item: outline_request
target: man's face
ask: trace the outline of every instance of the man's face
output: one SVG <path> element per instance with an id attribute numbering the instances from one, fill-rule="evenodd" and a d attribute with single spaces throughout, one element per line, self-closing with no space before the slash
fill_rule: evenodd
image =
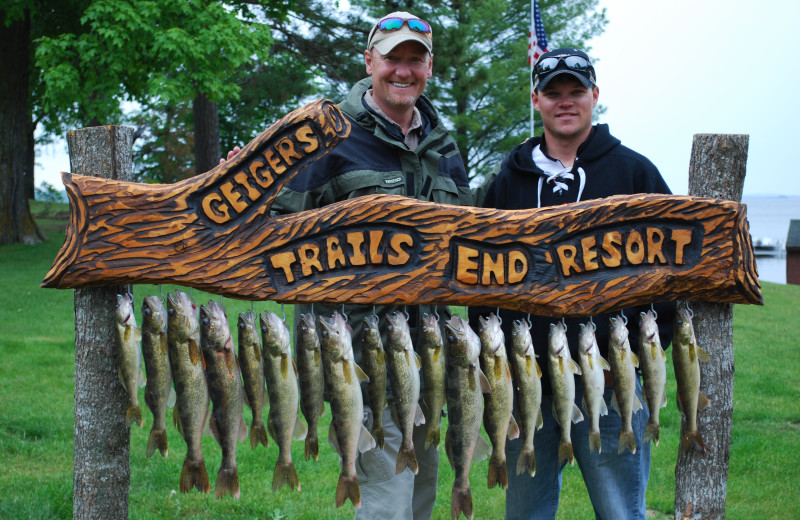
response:
<path id="1" fill-rule="evenodd" d="M 432 75 L 432 57 L 420 43 L 413 41 L 405 41 L 393 48 L 388 54 L 384 55 L 374 48 L 365 52 L 366 70 L 368 74 L 372 76 L 373 96 L 378 105 L 390 116 L 396 113 L 403 113 L 413 107 L 416 101 L 425 89 L 428 80 Z"/>
<path id="2" fill-rule="evenodd" d="M 583 140 L 591 130 L 593 109 L 597 102 L 600 89 L 593 87 L 590 91 L 576 78 L 568 74 L 560 74 L 549 82 L 544 90 L 534 92 L 533 98 L 534 108 L 540 112 L 545 130 L 554 137 L 563 139 L 576 138 Z"/>

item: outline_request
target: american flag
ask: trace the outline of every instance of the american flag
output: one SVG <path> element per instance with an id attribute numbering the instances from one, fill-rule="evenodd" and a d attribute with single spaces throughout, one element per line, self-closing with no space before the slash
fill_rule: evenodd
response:
<path id="1" fill-rule="evenodd" d="M 530 67 L 534 65 L 543 52 L 547 52 L 547 39 L 537 2 L 536 0 L 532 0 L 531 29 L 529 33 L 528 56 L 528 63 Z"/>

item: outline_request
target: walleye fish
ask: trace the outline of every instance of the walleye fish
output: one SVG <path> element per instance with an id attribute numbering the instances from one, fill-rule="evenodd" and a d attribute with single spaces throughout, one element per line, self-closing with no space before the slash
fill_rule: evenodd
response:
<path id="1" fill-rule="evenodd" d="M 684 417 L 685 421 L 679 449 L 683 451 L 694 450 L 705 454 L 706 448 L 697 426 L 697 413 L 705 408 L 710 404 L 707 396 L 700 392 L 700 377 L 699 360 L 705 361 L 709 359 L 708 354 L 698 346 L 692 322 L 692 313 L 687 307 L 679 305 L 675 315 L 674 324 L 674 333 L 672 353 L 677 386 L 677 405 Z"/>
<path id="2" fill-rule="evenodd" d="M 199 324 L 196 307 L 186 293 L 177 290 L 167 296 L 168 327 L 167 331 L 169 359 L 177 398 L 173 412 L 175 423 L 188 446 L 180 477 L 180 492 L 188 492 L 194 487 L 203 492 L 210 492 L 210 484 L 202 453 L 201 442 L 204 428 L 210 415 L 209 404 L 209 393 L 205 370 L 205 361 L 199 346 L 200 340 Z"/>
<path id="3" fill-rule="evenodd" d="M 213 405 L 210 424 L 211 429 L 222 450 L 222 459 L 215 485 L 215 496 L 220 499 L 228 492 L 237 500 L 240 496 L 240 490 L 235 456 L 238 441 L 247 437 L 247 427 L 243 418 L 243 394 L 241 377 L 235 354 L 230 328 L 223 308 L 212 299 L 206 306 L 200 306 L 201 349 L 206 362 L 209 393 Z"/>
<path id="4" fill-rule="evenodd" d="M 155 449 L 159 450 L 163 457 L 168 457 L 168 447 L 165 415 L 168 406 L 174 406 L 176 398 L 172 385 L 172 375 L 169 362 L 167 338 L 167 315 L 163 304 L 157 296 L 151 295 L 144 299 L 142 309 L 142 349 L 147 376 L 147 380 L 145 388 L 145 402 L 153 414 L 154 419 L 147 446 L 146 457 L 151 457 Z"/>
<path id="5" fill-rule="evenodd" d="M 445 358 L 443 341 L 438 316 L 424 313 L 422 317 L 422 326 L 418 348 L 421 359 L 424 386 L 422 391 L 424 407 L 423 411 L 428 428 L 425 444 L 426 449 L 432 445 L 439 449 L 441 435 L 440 430 L 442 411 L 445 404 Z"/>
<path id="6" fill-rule="evenodd" d="M 386 316 L 387 344 L 386 348 L 387 360 L 387 371 L 392 390 L 396 422 L 402 434 L 402 439 L 396 462 L 396 475 L 408 468 L 416 475 L 418 471 L 418 465 L 413 442 L 413 431 L 414 427 L 425 423 L 424 415 L 419 404 L 420 390 L 420 372 L 421 363 L 419 357 L 414 350 L 411 341 L 409 327 L 404 314 L 396 311 Z"/>
<path id="7" fill-rule="evenodd" d="M 645 443 L 651 440 L 658 446 L 660 431 L 659 416 L 660 408 L 667 406 L 666 389 L 666 355 L 661 346 L 655 312 L 651 310 L 640 314 L 640 343 L 639 356 L 640 368 L 642 372 L 644 397 L 650 416 L 644 432 L 643 442 Z"/>
<path id="8" fill-rule="evenodd" d="M 580 422 L 584 419 L 580 410 L 575 404 L 575 375 L 581 375 L 580 367 L 572 360 L 566 336 L 566 326 L 563 322 L 551 323 L 548 339 L 548 351 L 549 371 L 553 402 L 553 414 L 560 427 L 561 432 L 558 456 L 559 464 L 567 462 L 574 466 L 574 454 L 571 439 L 571 424 Z"/>
<path id="9" fill-rule="evenodd" d="M 472 460 L 484 460 L 491 450 L 490 446 L 480 434 L 484 404 L 483 393 L 491 391 L 489 382 L 479 367 L 480 339 L 464 320 L 459 315 L 453 315 L 446 323 L 446 396 L 449 426 L 445 436 L 445 450 L 455 475 L 451 496 L 451 519 L 455 520 L 462 512 L 466 518 L 473 519 L 474 512 L 469 477 Z"/>
<path id="10" fill-rule="evenodd" d="M 120 380 L 128 393 L 129 401 L 126 413 L 126 427 L 130 427 L 135 421 L 140 427 L 144 424 L 138 400 L 138 388 L 145 385 L 145 378 L 142 372 L 141 331 L 137 326 L 133 306 L 133 296 L 129 294 L 117 294 L 116 323 L 116 330 L 118 369 Z"/>
<path id="11" fill-rule="evenodd" d="M 375 448 L 376 444 L 374 439 L 362 424 L 363 416 L 363 403 L 360 383 L 367 380 L 367 376 L 355 363 L 353 356 L 351 331 L 341 314 L 334 312 L 332 317 L 318 316 L 322 349 L 324 378 L 329 390 L 332 419 L 329 434 L 329 441 L 340 457 L 342 470 L 338 480 L 335 501 L 337 509 L 349 498 L 356 508 L 360 508 L 361 503 L 360 492 L 355 466 L 357 451 L 362 453 Z"/>
<path id="12" fill-rule="evenodd" d="M 259 327 L 256 322 L 257 314 L 252 311 L 239 313 L 237 325 L 238 329 L 238 357 L 242 376 L 245 401 L 252 411 L 252 423 L 250 429 L 250 443 L 253 450 L 260 444 L 268 448 L 269 442 L 263 418 L 263 409 L 265 402 L 265 383 Z"/>
<path id="13" fill-rule="evenodd" d="M 614 383 L 614 389 L 610 406 L 622 417 L 622 425 L 618 445 L 618 454 L 623 453 L 626 449 L 632 453 L 636 454 L 636 445 L 634 433 L 632 427 L 632 417 L 634 413 L 642 409 L 642 405 L 636 395 L 636 377 L 635 368 L 639 366 L 638 356 L 631 351 L 628 336 L 628 331 L 624 317 L 609 317 L 610 324 L 608 355 Z"/>
<path id="14" fill-rule="evenodd" d="M 316 319 L 312 313 L 299 315 L 299 324 L 297 330 L 296 350 L 300 389 L 300 409 L 307 422 L 308 430 L 305 440 L 305 460 L 313 457 L 315 461 L 319 459 L 319 448 L 318 427 L 319 417 L 323 415 L 325 409 L 324 402 L 324 380 L 321 355 L 321 346 L 316 327 Z"/>
<path id="15" fill-rule="evenodd" d="M 519 455 L 516 470 L 517 475 L 527 472 L 533 477 L 536 470 L 534 448 L 534 432 L 543 426 L 543 418 L 541 412 L 542 389 L 541 384 L 541 370 L 536 360 L 530 332 L 530 322 L 515 319 L 512 326 L 511 351 L 510 363 L 516 391 L 515 399 L 522 445 Z"/>
<path id="16" fill-rule="evenodd" d="M 519 435 L 519 428 L 513 416 L 513 383 L 506 352 L 504 336 L 499 319 L 493 312 L 487 317 L 480 316 L 479 320 L 480 326 L 478 332 L 481 344 L 480 366 L 490 384 L 491 392 L 484 395 L 485 405 L 483 416 L 484 426 L 493 448 L 489 463 L 487 482 L 490 489 L 499 484 L 505 490 L 508 485 L 507 464 L 505 452 L 506 437 L 516 439 Z"/>
<path id="17" fill-rule="evenodd" d="M 600 417 L 608 414 L 608 409 L 604 399 L 605 383 L 604 370 L 611 370 L 608 362 L 601 356 L 595 335 L 596 325 L 591 321 L 580 325 L 579 340 L 579 365 L 581 369 L 581 377 L 583 388 L 583 408 L 587 415 L 590 422 L 589 444 L 590 452 L 602 453 L 602 445 L 599 425 Z"/>
<path id="18" fill-rule="evenodd" d="M 299 400 L 298 371 L 292 356 L 289 330 L 285 322 L 273 312 L 265 311 L 260 317 L 264 355 L 264 369 L 270 405 L 268 417 L 268 426 L 270 434 L 278 445 L 279 452 L 274 471 L 272 486 L 273 491 L 280 489 L 284 484 L 297 491 L 301 488 L 291 454 L 291 442 L 293 437 L 299 440 L 304 440 L 307 432 L 305 424 L 299 418 Z"/>
<path id="19" fill-rule="evenodd" d="M 383 449 L 385 445 L 382 418 L 382 412 L 386 402 L 386 385 L 387 379 L 386 354 L 384 349 L 379 327 L 379 317 L 373 314 L 365 317 L 362 328 L 362 362 L 363 368 L 369 380 L 366 384 L 366 403 L 373 412 L 373 418 L 371 434 L 379 448 Z"/>

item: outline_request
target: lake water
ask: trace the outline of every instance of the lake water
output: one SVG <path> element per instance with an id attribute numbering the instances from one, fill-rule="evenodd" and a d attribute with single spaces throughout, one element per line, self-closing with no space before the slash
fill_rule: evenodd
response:
<path id="1" fill-rule="evenodd" d="M 791 220 L 800 220 L 800 197 L 778 196 L 744 196 L 742 202 L 747 205 L 747 214 L 751 235 L 754 241 L 765 238 L 780 242 L 781 246 L 785 247 L 789 226 Z M 759 279 L 763 281 L 786 284 L 786 258 L 785 253 L 778 256 L 757 256 L 757 264 Z"/>

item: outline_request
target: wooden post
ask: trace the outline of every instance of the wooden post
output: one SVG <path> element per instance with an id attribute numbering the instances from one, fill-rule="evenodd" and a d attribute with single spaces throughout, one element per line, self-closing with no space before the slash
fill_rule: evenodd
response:
<path id="1" fill-rule="evenodd" d="M 730 452 L 733 403 L 734 369 L 733 328 L 733 303 L 692 302 L 693 320 L 698 345 L 710 354 L 710 361 L 701 362 L 701 391 L 709 397 L 711 406 L 698 413 L 698 428 L 707 448 L 706 454 L 693 451 L 679 452 L 676 468 L 675 520 L 721 519 L 725 518 L 725 505 Z M 745 135 L 696 134 L 693 141 L 689 174 L 689 195 L 741 201 L 744 182 L 749 138 Z"/>
<path id="2" fill-rule="evenodd" d="M 73 519 L 127 519 L 130 478 L 130 429 L 125 425 L 126 393 L 118 377 L 114 329 L 114 322 L 117 294 L 128 289 L 118 286 L 75 290 L 75 398 Z M 133 129 L 125 127 L 101 126 L 72 131 L 67 135 L 71 170 L 109 179 L 130 180 L 132 169 L 132 155 Z"/>

